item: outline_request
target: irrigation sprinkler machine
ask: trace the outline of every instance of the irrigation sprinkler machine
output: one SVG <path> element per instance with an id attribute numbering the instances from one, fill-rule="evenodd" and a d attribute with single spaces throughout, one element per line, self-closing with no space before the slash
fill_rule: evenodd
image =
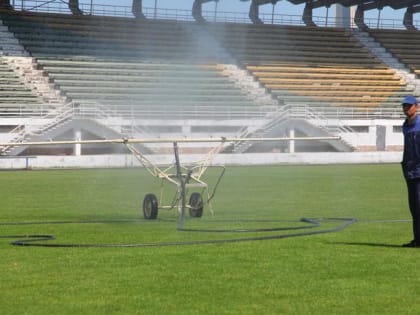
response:
<path id="1" fill-rule="evenodd" d="M 222 138 L 167 138 L 133 139 L 85 140 L 34 142 L 0 143 L 0 147 L 6 148 L 17 146 L 56 145 L 71 144 L 124 144 L 151 176 L 160 180 L 160 191 L 157 195 L 153 193 L 148 193 L 144 196 L 142 207 L 144 219 L 149 220 L 157 219 L 159 210 L 179 210 L 180 216 L 178 230 L 183 231 L 189 231 L 238 232 L 238 230 L 211 230 L 189 229 L 183 228 L 187 211 L 192 218 L 202 218 L 204 206 L 207 205 L 210 213 L 214 214 L 211 202 L 215 195 L 218 186 L 225 172 L 225 166 L 213 164 L 214 157 L 229 144 L 248 141 L 259 142 L 269 141 L 273 142 L 296 141 L 314 141 L 339 140 L 339 137 L 288 137 L 266 138 Z M 54 235 L 24 235 L 22 240 L 11 241 L 11 245 L 26 246 L 67 247 L 134 247 L 182 245 L 263 240 L 324 233 L 338 231 L 355 222 L 355 219 L 340 218 L 320 219 L 304 219 L 299 220 L 310 225 L 290 228 L 250 229 L 241 229 L 240 232 L 260 232 L 305 229 L 320 226 L 320 221 L 343 222 L 340 226 L 316 231 L 254 237 L 210 240 L 180 241 L 161 243 L 110 244 L 50 244 L 41 242 L 55 239 Z M 174 162 L 164 165 L 159 165 L 151 161 L 135 144 L 171 143 L 173 148 Z M 180 163 L 179 143 L 214 143 L 211 149 L 198 161 L 184 166 Z M 210 167 L 219 169 L 214 183 L 211 187 L 204 179 L 204 175 Z M 165 188 L 167 184 L 172 185 L 175 191 L 169 202 L 165 204 Z M 11 223 L 0 223 L 0 225 L 15 225 L 28 224 L 23 222 Z M 67 222 L 48 222 L 52 224 L 63 224 Z M 17 236 L 0 236 L 0 238 L 13 238 Z"/>
<path id="2" fill-rule="evenodd" d="M 286 137 L 264 138 L 231 138 L 222 137 L 218 138 L 156 138 L 134 139 L 122 138 L 122 139 L 58 141 L 32 142 L 0 143 L 0 147 L 4 148 L 18 146 L 56 145 L 71 144 L 111 144 L 120 143 L 125 145 L 134 156 L 149 173 L 153 177 L 160 179 L 161 183 L 160 188 L 159 197 L 153 193 L 149 193 L 144 196 L 142 208 L 144 219 L 149 220 L 157 219 L 159 209 L 168 210 L 177 209 L 181 215 L 181 223 L 183 223 L 187 209 L 189 213 L 190 217 L 198 218 L 202 216 L 205 203 L 207 205 L 211 214 L 214 214 L 211 201 L 215 195 L 218 186 L 225 172 L 225 167 L 221 165 L 213 165 L 214 157 L 219 153 L 228 145 L 232 143 L 245 142 L 262 142 L 275 141 L 279 142 L 292 141 L 308 141 L 339 140 L 341 137 Z M 146 144 L 150 143 L 172 143 L 175 162 L 170 165 L 160 166 L 153 162 L 139 149 L 134 144 Z M 178 143 L 216 143 L 202 159 L 188 166 L 181 165 Z M 218 168 L 219 172 L 215 184 L 211 187 L 203 180 L 203 176 L 209 167 Z M 167 183 L 175 186 L 175 194 L 169 204 L 164 204 L 165 187 Z"/>

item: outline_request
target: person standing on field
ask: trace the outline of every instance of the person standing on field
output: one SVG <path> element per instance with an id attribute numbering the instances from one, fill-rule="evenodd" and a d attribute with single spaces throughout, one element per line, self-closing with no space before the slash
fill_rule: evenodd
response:
<path id="1" fill-rule="evenodd" d="M 420 115 L 417 115 L 418 105 L 417 99 L 413 96 L 408 96 L 403 99 L 402 106 L 403 111 L 406 117 L 402 127 L 402 130 L 404 138 L 404 145 L 403 158 L 401 163 L 404 176 L 407 185 L 408 197 L 408 203 L 412 218 L 413 240 L 408 243 L 401 245 L 404 247 L 420 247 Z"/>

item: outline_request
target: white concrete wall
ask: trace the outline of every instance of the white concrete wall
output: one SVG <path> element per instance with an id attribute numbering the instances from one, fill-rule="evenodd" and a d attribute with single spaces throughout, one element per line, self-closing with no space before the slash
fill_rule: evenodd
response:
<path id="1" fill-rule="evenodd" d="M 218 165 L 313 165 L 336 164 L 360 164 L 383 163 L 399 163 L 402 158 L 402 152 L 353 152 L 349 153 L 273 153 L 225 154 L 220 154 L 215 157 L 213 164 Z M 27 168 L 34 169 L 59 168 L 115 168 L 138 167 L 141 165 L 133 155 L 86 155 L 84 156 L 57 156 L 15 157 L 0 158 L 0 169 L 23 169 Z M 174 163 L 174 155 L 154 155 L 148 157 L 152 162 L 159 165 L 164 164 L 170 164 Z M 191 164 L 201 159 L 204 155 L 180 155 L 181 164 Z"/>
<path id="2" fill-rule="evenodd" d="M 378 126 L 382 126 L 386 128 L 386 136 L 385 143 L 387 147 L 392 146 L 403 146 L 403 136 L 402 132 L 394 132 L 394 127 L 401 127 L 403 123 L 403 119 L 399 119 L 389 120 L 381 119 L 379 120 L 351 120 L 343 121 L 343 124 L 348 126 L 355 127 L 363 127 L 369 130 L 366 132 L 359 132 L 343 134 L 340 134 L 343 138 L 345 140 L 353 145 L 353 146 L 361 148 L 366 147 L 372 147 L 376 146 L 377 138 L 377 134 Z"/>

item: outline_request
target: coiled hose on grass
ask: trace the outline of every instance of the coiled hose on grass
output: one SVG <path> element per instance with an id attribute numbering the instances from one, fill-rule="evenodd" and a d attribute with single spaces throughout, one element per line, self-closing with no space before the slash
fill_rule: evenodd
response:
<path id="1" fill-rule="evenodd" d="M 119 244 L 79 244 L 51 243 L 52 240 L 56 240 L 55 235 L 43 234 L 11 235 L 0 235 L 1 239 L 14 239 L 10 244 L 14 246 L 31 246 L 44 247 L 67 248 L 91 248 L 132 247 L 154 247 L 171 246 L 194 245 L 229 243 L 270 240 L 319 234 L 337 232 L 358 221 L 354 218 L 321 218 L 317 219 L 311 218 L 302 218 L 297 222 L 304 222 L 305 226 L 263 228 L 241 229 L 197 229 L 178 227 L 178 231 L 185 232 L 243 233 L 250 232 L 275 232 L 293 230 L 305 230 L 305 231 L 286 234 L 276 234 L 246 237 L 218 239 L 207 239 L 187 241 L 152 242 Z M 22 222 L 0 223 L 0 226 L 11 226 L 51 224 L 84 224 L 107 223 L 139 222 L 138 220 L 104 220 L 100 221 L 53 221 L 31 222 Z M 317 227 L 321 227 L 323 222 L 335 222 L 340 223 L 336 226 L 329 228 L 312 230 Z M 257 222 L 281 222 L 277 220 L 261 220 Z M 217 222 L 223 222 L 222 219 Z"/>

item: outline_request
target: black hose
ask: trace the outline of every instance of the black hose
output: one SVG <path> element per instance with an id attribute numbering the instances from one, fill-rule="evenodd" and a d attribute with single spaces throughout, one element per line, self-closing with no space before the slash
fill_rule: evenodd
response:
<path id="1" fill-rule="evenodd" d="M 222 230 L 200 229 L 187 229 L 183 228 L 178 230 L 184 232 L 254 232 L 281 231 L 315 228 L 321 226 L 321 222 L 342 222 L 338 226 L 326 229 L 287 234 L 275 235 L 268 235 L 253 237 L 235 238 L 211 240 L 178 241 L 170 242 L 152 242 L 142 243 L 120 244 L 77 244 L 47 243 L 43 241 L 56 240 L 55 235 L 41 234 L 37 235 L 33 234 L 25 235 L 8 235 L 0 236 L 0 238 L 12 238 L 17 240 L 12 241 L 10 245 L 19 246 L 31 246 L 44 247 L 67 248 L 90 248 L 123 247 L 151 247 L 172 246 L 191 245 L 212 244 L 229 243 L 251 241 L 258 241 L 278 239 L 328 233 L 341 231 L 348 226 L 358 221 L 353 218 L 323 218 L 319 219 L 307 218 L 303 218 L 298 222 L 304 222 L 310 224 L 307 226 L 270 228 L 256 229 L 237 229 L 230 230 L 226 229 Z M 22 222 L 0 223 L 0 226 L 8 226 L 50 224 L 84 224 L 99 223 L 132 222 L 138 222 L 139 220 L 104 220 L 100 221 L 60 221 Z M 260 220 L 257 222 L 279 222 L 281 221 Z M 236 222 L 242 221 L 238 219 Z"/>
<path id="2" fill-rule="evenodd" d="M 301 219 L 299 222 L 309 223 L 310 225 L 299 226 L 295 227 L 284 227 L 262 228 L 256 228 L 224 229 L 213 229 L 191 228 L 178 227 L 178 231 L 195 232 L 231 233 L 240 233 L 261 232 L 265 232 L 282 231 L 291 230 L 308 229 L 318 227 L 321 225 L 320 223 L 315 221 L 311 221 L 308 219 Z M 283 220 L 247 220 L 243 219 L 235 220 L 225 220 L 213 220 L 210 222 L 220 222 L 225 223 L 229 222 L 242 223 L 251 223 L 249 222 L 256 223 L 254 222 L 261 223 L 268 223 L 291 222 L 296 222 L 296 220 L 292 221 L 292 220 L 287 221 Z"/>

